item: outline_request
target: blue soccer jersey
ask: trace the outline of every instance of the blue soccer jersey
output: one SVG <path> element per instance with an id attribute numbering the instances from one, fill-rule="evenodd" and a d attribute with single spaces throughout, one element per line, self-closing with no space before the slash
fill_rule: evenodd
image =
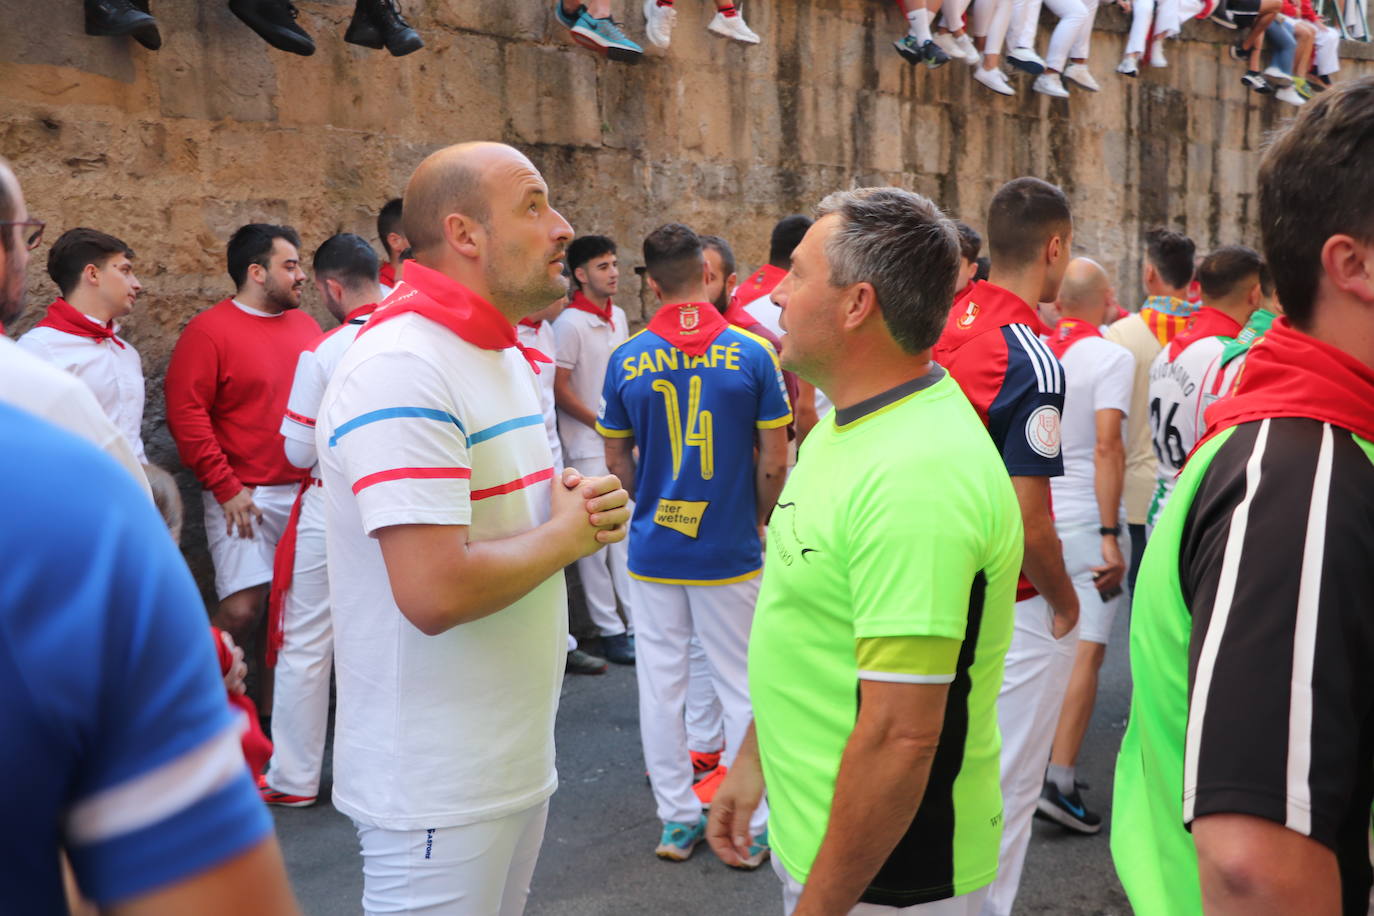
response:
<path id="1" fill-rule="evenodd" d="M 720 332 L 702 356 L 691 356 L 649 329 L 634 336 L 614 351 L 607 370 L 597 427 L 603 436 L 614 438 L 634 437 L 640 452 L 636 476 L 636 504 L 629 537 L 629 572 L 641 580 L 674 584 L 712 585 L 744 580 L 758 574 L 762 564 L 756 504 L 755 465 L 755 429 L 785 426 L 792 417 L 777 356 L 765 340 L 730 326 Z"/>
<path id="2" fill-rule="evenodd" d="M 107 907 L 192 877 L 243 853 L 271 834 L 271 823 L 243 760 L 238 722 L 232 719 L 199 592 L 151 502 L 124 470 L 84 441 L 9 406 L 0 405 L 0 441 L 6 442 L 6 471 L 23 485 L 8 488 L 0 542 L 6 568 L 0 583 L 0 772 L 6 775 L 0 801 L 7 825 L 0 843 L 0 913 L 66 913 L 59 864 L 59 847 L 66 850 L 83 894 Z"/>

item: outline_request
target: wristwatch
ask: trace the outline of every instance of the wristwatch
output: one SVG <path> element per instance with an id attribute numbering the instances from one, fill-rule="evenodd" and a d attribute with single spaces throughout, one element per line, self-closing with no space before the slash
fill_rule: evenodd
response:
<path id="1" fill-rule="evenodd" d="M 1121 532 L 1121 528 L 1119 524 L 1111 527 L 1103 526 L 1099 527 L 1099 534 L 1102 536 L 1119 536 Z"/>

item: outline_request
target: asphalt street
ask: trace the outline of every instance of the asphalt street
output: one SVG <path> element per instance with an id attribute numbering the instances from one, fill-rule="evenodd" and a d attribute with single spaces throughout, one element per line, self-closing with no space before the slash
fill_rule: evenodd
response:
<path id="1" fill-rule="evenodd" d="M 632 669 L 613 667 L 607 675 L 570 677 L 564 683 L 557 730 L 559 789 L 552 799 L 550 819 L 527 910 L 528 916 L 749 916 L 780 913 L 779 884 L 768 866 L 751 874 L 724 867 L 703 844 L 686 864 L 663 863 L 653 855 L 659 829 L 639 747 L 636 687 Z M 1125 613 L 1118 618 L 1113 644 L 1109 649 L 1094 719 L 1080 763 L 1080 778 L 1092 787 L 1084 795 L 1090 806 L 1103 811 L 1108 823 L 1098 837 L 1075 836 L 1052 824 L 1037 820 L 1016 910 L 1017 914 L 1065 914 L 1069 916 L 1101 916 L 1131 912 L 1111 864 L 1107 835 L 1110 824 L 1111 769 L 1124 727 L 1129 695 Z M 292 884 L 304 911 L 311 916 L 338 916 L 360 912 L 361 870 L 354 827 L 325 800 L 310 809 L 273 809 Z M 322 798 L 328 798 L 328 754 Z"/>

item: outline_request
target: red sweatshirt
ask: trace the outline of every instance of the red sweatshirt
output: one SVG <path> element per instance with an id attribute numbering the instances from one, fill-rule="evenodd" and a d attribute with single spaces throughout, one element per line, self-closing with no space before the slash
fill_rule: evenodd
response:
<path id="1" fill-rule="evenodd" d="M 298 482 L 304 473 L 286 460 L 279 429 L 289 396 L 298 357 L 322 332 L 315 319 L 296 309 L 272 318 L 249 314 L 226 299 L 190 320 L 174 348 L 165 379 L 167 421 L 182 461 L 221 504 L 234 497 L 243 487 Z"/>

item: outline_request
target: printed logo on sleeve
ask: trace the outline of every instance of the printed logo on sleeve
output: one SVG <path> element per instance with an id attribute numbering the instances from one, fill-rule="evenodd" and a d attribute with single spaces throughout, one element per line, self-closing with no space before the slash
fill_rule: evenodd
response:
<path id="1" fill-rule="evenodd" d="M 1060 416 L 1058 409 L 1051 405 L 1043 405 L 1035 410 L 1028 418 L 1026 425 L 1026 435 L 1027 441 L 1033 451 L 1045 458 L 1054 458 L 1059 456 L 1061 447 Z"/>

